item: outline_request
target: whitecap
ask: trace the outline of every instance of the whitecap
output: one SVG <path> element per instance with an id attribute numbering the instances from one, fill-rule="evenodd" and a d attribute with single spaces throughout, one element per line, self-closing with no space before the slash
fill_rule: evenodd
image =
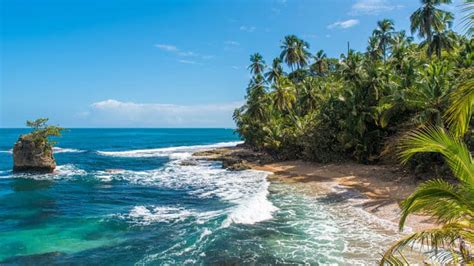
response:
<path id="1" fill-rule="evenodd" d="M 67 179 L 79 176 L 83 176 L 87 174 L 88 173 L 84 170 L 77 168 L 75 165 L 71 164 L 64 164 L 66 165 L 61 165 L 57 166 L 55 170 L 51 173 L 15 173 L 11 176 L 9 177 L 20 178 L 26 178 L 38 180 L 52 180 Z"/>
<path id="2" fill-rule="evenodd" d="M 145 207 L 147 206 L 135 206 L 125 218 L 131 219 L 134 223 L 142 225 L 148 225 L 155 222 L 164 222 L 168 223 L 174 221 L 182 220 L 187 218 L 193 215 L 193 212 L 181 207 L 160 206 L 154 207 L 156 206 Z"/>
<path id="3" fill-rule="evenodd" d="M 56 153 L 81 153 L 86 151 L 84 150 L 82 150 L 70 148 L 54 147 L 53 148 L 53 152 Z M 0 153 L 7 153 L 12 154 L 13 152 L 13 150 L 11 149 L 7 150 L 1 150 Z"/>
<path id="4" fill-rule="evenodd" d="M 242 224 L 253 224 L 267 220 L 273 219 L 273 213 L 278 210 L 268 198 L 269 191 L 268 190 L 269 183 L 267 180 L 262 186 L 259 191 L 250 197 L 237 200 L 238 205 L 232 209 L 227 218 L 221 226 L 226 227 L 233 223 Z"/>
<path id="5" fill-rule="evenodd" d="M 214 144 L 206 145 L 202 145 L 182 146 L 161 148 L 149 149 L 144 149 L 121 151 L 97 151 L 97 153 L 104 156 L 123 157 L 171 157 L 175 156 L 175 159 L 181 159 L 191 157 L 192 153 L 201 150 L 217 148 L 224 147 L 231 147 L 243 143 L 242 141 L 235 141 L 231 142 L 223 142 Z"/>
<path id="6" fill-rule="evenodd" d="M 80 153 L 85 152 L 85 150 L 81 150 L 77 149 L 69 148 L 53 147 L 53 152 L 56 153 Z"/>

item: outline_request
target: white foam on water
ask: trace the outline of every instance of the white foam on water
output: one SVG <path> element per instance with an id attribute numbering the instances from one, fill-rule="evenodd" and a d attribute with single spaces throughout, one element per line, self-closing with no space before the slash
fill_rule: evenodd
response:
<path id="1" fill-rule="evenodd" d="M 195 215 L 198 219 L 197 223 L 203 223 L 217 215 L 224 215 L 227 217 L 221 226 L 226 227 L 233 223 L 246 224 L 252 224 L 271 219 L 273 214 L 277 209 L 268 199 L 269 192 L 268 191 L 269 183 L 266 179 L 268 172 L 250 170 L 242 171 L 229 171 L 221 168 L 219 164 L 213 162 L 201 161 L 196 161 L 196 165 L 181 165 L 181 160 L 174 160 L 169 162 L 163 167 L 159 169 L 144 171 L 130 171 L 126 170 L 115 173 L 107 173 L 101 172 L 95 175 L 100 180 L 106 182 L 113 180 L 127 181 L 136 184 L 147 186 L 155 186 L 166 189 L 182 190 L 186 190 L 189 195 L 204 199 L 209 198 L 215 198 L 221 201 L 228 203 L 229 207 L 215 213 Z M 161 221 L 160 219 L 146 219 L 148 222 Z M 152 211 L 150 217 L 156 217 Z M 154 209 L 154 206 L 143 207 Z M 166 209 L 168 211 L 172 213 L 173 209 Z M 179 214 L 182 210 L 175 209 Z M 164 215 L 158 211 L 157 215 Z M 138 210 L 146 211 L 143 208 Z"/>
<path id="2" fill-rule="evenodd" d="M 136 223 L 142 225 L 148 225 L 154 222 L 169 222 L 186 219 L 188 217 L 193 215 L 193 212 L 180 207 L 164 206 L 152 207 L 140 206 L 135 206 L 126 217 L 132 220 Z"/>
<path id="3" fill-rule="evenodd" d="M 53 152 L 56 153 L 81 153 L 86 151 L 84 150 L 82 150 L 70 148 L 54 147 L 53 148 Z M 12 154 L 13 152 L 13 150 L 11 149 L 7 150 L 1 150 L 0 153 L 7 153 Z"/>
<path id="4" fill-rule="evenodd" d="M 53 152 L 56 153 L 81 153 L 85 152 L 85 150 L 81 150 L 77 149 L 69 148 L 53 147 Z"/>
<path id="5" fill-rule="evenodd" d="M 186 155 L 187 158 L 194 152 L 201 150 L 216 148 L 225 147 L 231 147 L 244 142 L 240 141 L 234 141 L 232 142 L 223 142 L 214 144 L 206 145 L 202 145 L 182 146 L 162 148 L 148 149 L 143 149 L 123 151 L 97 151 L 97 153 L 104 156 L 123 157 L 167 157 L 172 156 L 175 154 L 179 154 Z"/>
<path id="6" fill-rule="evenodd" d="M 69 179 L 74 177 L 87 175 L 86 171 L 78 168 L 72 164 L 66 164 L 64 165 L 58 165 L 55 170 L 51 173 L 14 173 L 4 178 L 23 178 L 39 180 L 52 180 Z"/>

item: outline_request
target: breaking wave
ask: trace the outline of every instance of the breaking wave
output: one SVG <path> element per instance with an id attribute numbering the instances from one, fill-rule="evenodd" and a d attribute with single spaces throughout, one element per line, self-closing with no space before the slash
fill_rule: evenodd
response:
<path id="1" fill-rule="evenodd" d="M 236 141 L 232 142 L 223 142 L 214 144 L 206 145 L 181 146 L 173 147 L 162 148 L 148 149 L 143 149 L 123 151 L 97 151 L 97 153 L 104 156 L 125 157 L 167 157 L 178 156 L 178 158 L 189 157 L 192 153 L 200 150 L 235 146 L 235 145 L 243 143 L 242 141 Z"/>

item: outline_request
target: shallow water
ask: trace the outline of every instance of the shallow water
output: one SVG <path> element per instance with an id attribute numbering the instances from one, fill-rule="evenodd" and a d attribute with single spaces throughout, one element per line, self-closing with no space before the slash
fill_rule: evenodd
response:
<path id="1" fill-rule="evenodd" d="M 11 146 L 23 129 L 0 129 L 0 250 L 0 263 L 60 263 L 129 265 L 134 264 L 207 264 L 223 263 L 316 264 L 375 264 L 384 248 L 397 238 L 395 228 L 350 205 L 346 202 L 324 196 L 316 197 L 301 193 L 300 187 L 279 183 L 268 183 L 265 172 L 253 171 L 232 172 L 222 169 L 220 163 L 200 161 L 192 165 L 181 164 L 195 151 L 213 147 L 235 145 L 239 141 L 232 130 L 220 129 L 72 129 L 59 138 L 55 154 L 59 167 L 54 174 L 36 175 L 11 174 Z"/>

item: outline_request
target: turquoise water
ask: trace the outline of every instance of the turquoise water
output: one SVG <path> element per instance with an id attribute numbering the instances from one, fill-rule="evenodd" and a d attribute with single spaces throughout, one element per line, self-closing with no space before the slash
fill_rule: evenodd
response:
<path id="1" fill-rule="evenodd" d="M 236 172 L 224 170 L 218 162 L 201 161 L 192 165 L 181 164 L 195 151 L 216 147 L 237 145 L 239 138 L 229 129 L 70 129 L 57 139 L 55 154 L 58 165 L 56 173 L 39 175 L 13 174 L 11 148 L 19 134 L 27 132 L 20 129 L 0 129 L 0 264 L 98 264 L 102 265 L 163 264 L 303 264 L 374 264 L 385 247 L 396 238 L 394 227 L 376 219 L 359 209 L 350 206 L 344 197 L 310 196 L 304 192 L 304 186 L 267 182 L 267 173 L 252 170 Z"/>

